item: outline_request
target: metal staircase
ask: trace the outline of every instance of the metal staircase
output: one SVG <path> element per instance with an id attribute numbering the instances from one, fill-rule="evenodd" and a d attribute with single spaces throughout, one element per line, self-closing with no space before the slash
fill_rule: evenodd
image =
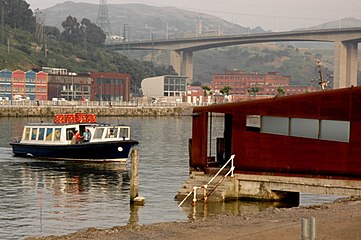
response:
<path id="1" fill-rule="evenodd" d="M 235 195 L 237 186 L 236 185 L 233 176 L 233 169 L 234 171 L 233 161 L 234 155 L 232 155 L 225 165 L 213 176 L 206 175 L 204 172 L 197 172 L 195 171 L 190 174 L 190 176 L 182 187 L 178 192 L 176 199 L 178 200 L 182 200 L 179 206 L 180 206 L 192 195 L 193 201 L 192 199 L 193 204 L 199 200 L 216 202 L 224 201 L 224 200 L 237 197 Z M 229 163 L 230 167 L 226 168 Z M 227 176 L 232 175 L 229 177 Z"/>

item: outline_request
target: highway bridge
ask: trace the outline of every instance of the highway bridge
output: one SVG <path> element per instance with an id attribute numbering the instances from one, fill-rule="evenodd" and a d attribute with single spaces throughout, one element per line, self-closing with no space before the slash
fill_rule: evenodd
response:
<path id="1" fill-rule="evenodd" d="M 210 37 L 185 38 L 165 40 L 157 40 L 121 42 L 110 42 L 106 43 L 106 48 L 117 50 L 166 50 L 170 52 L 170 63 L 179 74 L 188 77 L 192 82 L 193 78 L 193 52 L 208 49 L 236 45 L 271 42 L 288 42 L 303 41 L 330 42 L 334 42 L 334 88 L 339 88 L 348 87 L 352 85 L 357 86 L 358 56 L 358 43 L 361 42 L 361 28 L 343 28 L 341 29 L 325 29 L 279 32 L 252 34 L 229 35 Z"/>

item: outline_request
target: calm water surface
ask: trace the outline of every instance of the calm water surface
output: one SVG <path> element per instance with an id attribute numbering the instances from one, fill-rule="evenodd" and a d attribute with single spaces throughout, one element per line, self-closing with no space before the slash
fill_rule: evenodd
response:
<path id="1" fill-rule="evenodd" d="M 139 194 L 147 199 L 145 206 L 137 207 L 131 207 L 129 203 L 129 166 L 118 164 L 92 164 L 56 161 L 48 161 L 13 157 L 9 143 L 13 138 L 21 135 L 23 125 L 27 122 L 53 121 L 51 119 L 29 118 L 0 118 L 0 239 L 18 239 L 25 236 L 40 235 L 60 235 L 65 234 L 89 227 L 109 227 L 134 223 L 144 224 L 168 221 L 182 221 L 192 218 L 205 218 L 213 214 L 222 213 L 236 214 L 242 212 L 251 212 L 258 211 L 273 206 L 269 204 L 236 202 L 212 204 L 208 203 L 206 210 L 201 203 L 194 210 L 188 203 L 180 208 L 174 198 L 178 190 L 188 177 L 188 140 L 191 136 L 191 117 L 164 117 L 160 118 L 146 117 L 133 118 L 98 118 L 98 122 L 118 122 L 132 125 L 132 138 L 140 141 L 140 179 Z M 334 200 L 337 197 L 303 194 L 301 198 L 301 204 L 306 205 Z"/>

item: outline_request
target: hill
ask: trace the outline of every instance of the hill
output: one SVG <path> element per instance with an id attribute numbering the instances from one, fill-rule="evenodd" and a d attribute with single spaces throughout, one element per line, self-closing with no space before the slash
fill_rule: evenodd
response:
<path id="1" fill-rule="evenodd" d="M 143 4 L 108 4 L 108 13 L 113 35 L 124 36 L 124 27 L 126 27 L 126 34 L 130 33 L 130 39 L 149 39 L 151 36 L 155 39 L 165 39 L 167 34 L 169 38 L 187 36 L 194 36 L 199 33 L 200 25 L 202 29 L 202 34 L 210 35 L 225 34 L 233 34 L 251 32 L 251 33 L 264 32 L 261 28 L 252 29 L 234 24 L 217 17 L 211 15 L 170 7 L 160 7 L 150 6 Z M 61 29 L 61 23 L 66 17 L 70 15 L 79 19 L 86 18 L 94 22 L 97 20 L 98 4 L 78 3 L 68 1 L 66 2 L 57 4 L 49 8 L 43 10 L 46 16 L 46 25 L 55 26 Z"/>

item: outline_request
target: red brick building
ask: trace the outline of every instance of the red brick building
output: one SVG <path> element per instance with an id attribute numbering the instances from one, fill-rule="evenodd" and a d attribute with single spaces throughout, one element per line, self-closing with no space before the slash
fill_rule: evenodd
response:
<path id="1" fill-rule="evenodd" d="M 226 86 L 231 87 L 229 95 L 232 95 L 232 100 L 244 100 L 258 98 L 267 98 L 275 96 L 281 93 L 284 95 L 292 95 L 309 92 L 317 91 L 319 89 L 311 86 L 290 86 L 290 77 L 281 75 L 277 72 L 270 72 L 266 74 L 256 73 L 258 72 L 248 73 L 240 71 L 227 71 L 222 74 L 212 74 L 212 92 L 216 94 L 220 93 L 221 89 Z"/>
<path id="2" fill-rule="evenodd" d="M 130 97 L 130 82 L 131 78 L 130 74 L 124 73 L 120 73 L 98 72 L 92 72 L 90 75 L 93 81 L 90 100 L 105 101 L 129 101 Z"/>

